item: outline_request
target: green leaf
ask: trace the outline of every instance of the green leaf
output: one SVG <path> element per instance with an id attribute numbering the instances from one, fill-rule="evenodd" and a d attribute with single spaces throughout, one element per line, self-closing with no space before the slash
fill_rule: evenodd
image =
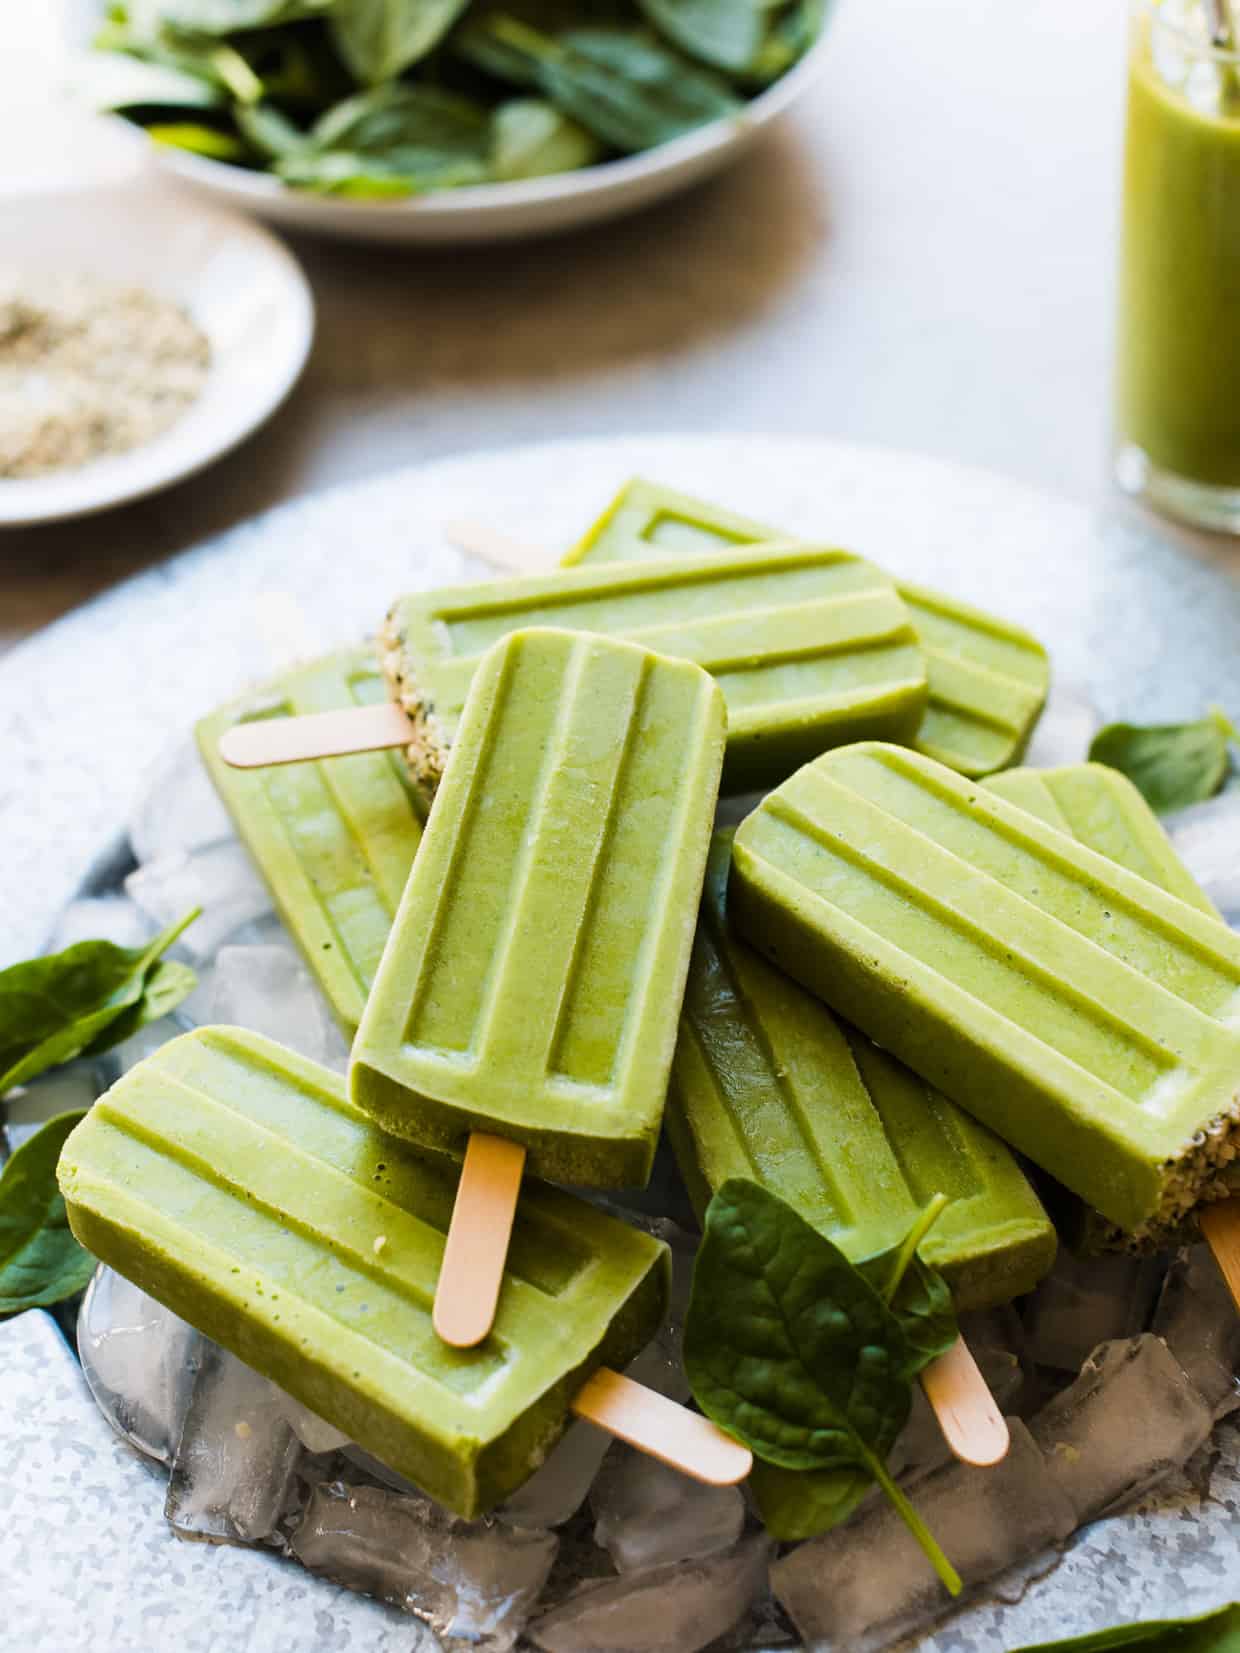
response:
<path id="1" fill-rule="evenodd" d="M 613 28 L 573 29 L 551 37 L 505 16 L 494 16 L 471 35 L 471 53 L 477 53 L 479 37 L 488 44 L 475 59 L 486 66 L 487 47 L 493 52 L 491 62 L 507 65 L 506 75 L 518 84 L 535 84 L 549 101 L 605 143 L 624 152 L 641 151 L 675 139 L 707 123 L 738 113 L 743 106 L 719 76 L 697 67 L 646 32 Z"/>
<path id="2" fill-rule="evenodd" d="M 96 1056 L 127 1040 L 141 1028 L 170 1014 L 195 988 L 198 978 L 191 967 L 177 960 L 161 959 L 148 970 L 144 981 L 142 995 L 138 1002 L 122 1013 L 81 1053 L 86 1056 Z"/>
<path id="3" fill-rule="evenodd" d="M 517 99 L 502 104 L 493 112 L 491 170 L 496 179 L 509 180 L 558 174 L 587 166 L 598 160 L 602 152 L 598 142 L 579 125 L 560 113 L 549 103 L 535 99 Z"/>
<path id="4" fill-rule="evenodd" d="M 854 1508 L 863 1491 L 862 1476 L 879 1484 L 953 1595 L 961 1589 L 960 1579 L 883 1461 L 908 1417 L 911 1400 L 909 1347 L 899 1320 L 867 1280 L 835 1245 L 780 1199 L 751 1181 L 729 1178 L 711 1199 L 696 1263 L 685 1330 L 684 1367 L 692 1392 L 704 1414 L 746 1444 L 766 1466 L 819 1473 L 804 1486 L 810 1504 L 800 1521 L 831 1524 Z M 792 1482 L 776 1478 L 774 1519 L 790 1531 L 797 1516 Z"/>
<path id="5" fill-rule="evenodd" d="M 250 105 L 238 105 L 234 110 L 234 118 L 239 132 L 254 151 L 270 161 L 299 155 L 307 146 L 307 135 L 274 106 L 262 103 Z"/>
<path id="6" fill-rule="evenodd" d="M 900 1244 L 861 1262 L 858 1266 L 901 1323 L 910 1350 L 906 1376 L 913 1378 L 930 1362 L 950 1350 L 958 1337 L 958 1327 L 950 1289 L 942 1275 L 921 1260 L 916 1252 L 936 1220 L 950 1202 L 946 1195 L 938 1194 L 929 1203 Z"/>
<path id="7" fill-rule="evenodd" d="M 781 1200 L 756 1184 L 732 1178 L 712 1198 L 696 1263 L 685 1337 L 685 1373 L 702 1411 L 768 1462 L 798 1470 L 865 1464 L 873 1454 L 885 1456 L 908 1418 L 911 1394 L 904 1372 L 910 1358 L 901 1326 L 873 1288 L 842 1252 Z"/>
<path id="8" fill-rule="evenodd" d="M 434 87 L 396 83 L 356 95 L 327 112 L 316 123 L 304 148 L 278 160 L 275 169 L 290 184 L 327 193 L 376 197 L 403 195 L 481 182 L 487 179 L 490 126 L 486 110 L 468 100 Z"/>
<path id="9" fill-rule="evenodd" d="M 315 17 L 331 12 L 338 0 L 155 0 L 151 8 L 162 26 L 184 32 L 222 37 L 236 31 L 248 31 Z"/>
<path id="10" fill-rule="evenodd" d="M 1240 1653 L 1240 1603 L 1234 1603 L 1216 1611 L 1190 1619 L 1151 1621 L 1118 1626 L 1079 1637 L 1022 1647 L 1018 1653 L 1102 1653 L 1111 1649 L 1142 1647 L 1149 1653 Z"/>
<path id="11" fill-rule="evenodd" d="M 766 38 L 772 17 L 783 6 L 783 0 L 639 0 L 640 7 L 648 19 L 668 40 L 697 60 L 732 75 L 743 76 L 758 57 Z"/>
<path id="12" fill-rule="evenodd" d="M 117 53 L 94 58 L 85 65 L 82 92 L 97 111 L 138 116 L 144 112 L 221 109 L 228 98 L 223 87 L 198 73 Z"/>
<path id="13" fill-rule="evenodd" d="M 95 1268 L 95 1259 L 76 1242 L 69 1228 L 66 1210 L 56 1179 L 56 1169 L 64 1139 L 86 1113 L 77 1111 L 55 1117 L 15 1152 L 0 1175 L 0 1316 L 55 1304 L 83 1290 Z"/>
<path id="14" fill-rule="evenodd" d="M 777 14 L 761 47 L 746 73 L 745 80 L 764 86 L 779 78 L 801 58 L 818 39 L 824 26 L 827 9 L 826 0 L 793 0 L 792 4 Z"/>
<path id="15" fill-rule="evenodd" d="M 146 990 L 148 971 L 197 914 L 196 909 L 142 948 L 122 948 L 105 941 L 83 941 L 60 953 L 14 965 L 0 973 L 0 1095 L 51 1067 L 72 1059 L 91 1046 L 121 1015 L 139 1005 Z M 160 982 L 160 995 L 167 994 L 175 979 L 184 984 L 184 977 L 169 977 Z"/>
<path id="16" fill-rule="evenodd" d="M 1228 767 L 1229 742 L 1237 738 L 1236 729 L 1219 707 L 1211 707 L 1207 718 L 1182 724 L 1142 726 L 1119 722 L 1106 727 L 1094 738 L 1089 751 L 1090 759 L 1121 771 L 1131 780 L 1156 812 L 1166 813 L 1215 796 L 1221 786 Z"/>
<path id="17" fill-rule="evenodd" d="M 249 156 L 247 145 L 235 135 L 207 125 L 182 121 L 173 123 L 152 122 L 146 125 L 147 134 L 153 141 L 166 147 L 177 148 L 228 163 L 245 162 Z"/>
<path id="18" fill-rule="evenodd" d="M 470 0 L 337 0 L 328 23 L 336 49 L 355 77 L 364 84 L 375 85 L 398 76 L 421 59 L 440 42 L 465 9 Z"/>
<path id="19" fill-rule="evenodd" d="M 818 1471 L 792 1471 L 756 1460 L 748 1481 L 759 1506 L 763 1523 L 772 1537 L 784 1542 L 800 1541 L 818 1536 L 840 1524 L 850 1516 L 873 1486 L 874 1480 L 868 1469 L 860 1466 Z"/>

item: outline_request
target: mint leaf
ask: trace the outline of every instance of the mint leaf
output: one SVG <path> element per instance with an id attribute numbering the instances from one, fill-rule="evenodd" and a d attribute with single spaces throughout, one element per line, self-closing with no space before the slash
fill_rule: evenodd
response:
<path id="1" fill-rule="evenodd" d="M 686 1322 L 684 1366 L 693 1394 L 706 1415 L 776 1469 L 829 1472 L 809 1489 L 829 1525 L 851 1511 L 864 1490 L 863 1479 L 877 1481 L 907 1523 L 950 1591 L 958 1592 L 961 1581 L 882 1462 L 907 1419 L 911 1402 L 910 1367 L 914 1359 L 900 1321 L 865 1277 L 836 1246 L 775 1195 L 747 1180 L 730 1179 L 717 1191 L 708 1209 Z"/>
<path id="2" fill-rule="evenodd" d="M 0 1316 L 31 1308 L 50 1306 L 76 1294 L 85 1287 L 95 1266 L 95 1259 L 79 1245 L 69 1229 L 66 1208 L 57 1183 L 56 1170 L 64 1140 L 86 1113 L 78 1110 L 55 1117 L 13 1154 L 0 1176 Z"/>
<path id="3" fill-rule="evenodd" d="M 196 910 L 141 948 L 123 948 L 106 941 L 84 941 L 53 955 L 20 963 L 0 972 L 0 1095 L 52 1067 L 68 1061 L 87 1050 L 100 1051 L 113 1042 L 104 1036 L 123 1017 L 127 1019 L 121 1037 L 179 1002 L 194 984 L 193 972 L 181 965 L 169 970 L 160 963 L 162 954 L 197 915 Z"/>
<path id="4" fill-rule="evenodd" d="M 1216 795 L 1227 772 L 1229 743 L 1238 737 L 1234 726 L 1219 707 L 1211 707 L 1207 718 L 1183 724 L 1142 726 L 1125 723 L 1109 724 L 1092 740 L 1089 758 L 1119 770 L 1130 779 L 1157 813 L 1168 813 Z"/>
<path id="5" fill-rule="evenodd" d="M 1065 1653 L 1102 1653 L 1106 1650 L 1143 1646 L 1150 1653 L 1240 1653 L 1240 1603 L 1234 1603 L 1211 1613 L 1191 1619 L 1155 1621 L 1118 1626 L 1079 1637 L 1022 1647 L 1015 1653 L 1051 1653 L 1055 1649 Z"/>
<path id="6" fill-rule="evenodd" d="M 918 1257 L 917 1250 L 950 1200 L 944 1195 L 936 1193 L 900 1244 L 860 1262 L 857 1266 L 899 1320 L 909 1347 L 909 1361 L 904 1374 L 911 1378 L 954 1345 L 959 1332 L 950 1290 L 944 1277 Z"/>

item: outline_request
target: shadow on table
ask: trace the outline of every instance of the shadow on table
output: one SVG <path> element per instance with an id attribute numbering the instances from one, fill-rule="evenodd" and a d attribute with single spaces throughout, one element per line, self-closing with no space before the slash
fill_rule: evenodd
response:
<path id="1" fill-rule="evenodd" d="M 462 448 L 462 420 L 477 446 L 613 431 L 620 408 L 565 399 L 573 385 L 659 365 L 663 373 L 735 332 L 755 327 L 807 264 L 829 231 L 825 191 L 810 151 L 787 128 L 770 136 L 730 171 L 679 198 L 615 223 L 536 242 L 442 249 L 379 247 L 300 239 L 294 244 L 316 291 L 317 339 L 304 379 L 264 430 L 199 476 L 132 506 L 98 516 L 0 536 L 0 649 L 124 577 L 296 494 Z M 743 403 L 714 411 L 727 423 L 744 424 Z M 412 435 L 403 457 L 397 435 L 406 417 Z M 686 421 L 669 401 L 662 428 Z"/>

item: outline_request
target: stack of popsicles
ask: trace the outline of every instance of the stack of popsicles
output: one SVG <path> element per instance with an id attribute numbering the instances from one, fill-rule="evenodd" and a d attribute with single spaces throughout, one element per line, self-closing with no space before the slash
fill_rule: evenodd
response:
<path id="1" fill-rule="evenodd" d="M 72 1223 L 84 1243 L 444 1502 L 475 1514 L 520 1485 L 576 1410 L 706 1478 L 738 1479 L 749 1457 L 695 1416 L 628 1388 L 614 1372 L 655 1331 L 667 1260 L 658 1242 L 533 1179 L 617 1189 L 647 1180 L 662 1119 L 696 1205 L 733 1175 L 763 1182 L 858 1261 L 896 1242 L 936 1191 L 953 1201 L 921 1248 L 965 1310 L 1004 1302 L 1032 1287 L 1053 1261 L 1057 1236 L 1009 1143 L 1077 1195 L 1074 1228 L 1118 1245 L 1154 1244 L 1197 1220 L 1223 1254 L 1240 1179 L 1240 943 L 1208 909 L 1137 793 L 1098 767 L 996 775 L 1021 757 L 1047 691 L 1046 653 L 1026 632 L 945 597 L 901 585 L 850 553 L 778 539 L 759 525 L 644 483 L 632 483 L 558 569 L 399 599 L 383 624 L 378 655 L 332 656 L 209 718 L 198 729 L 205 762 L 353 1045 L 348 1084 L 248 1034 L 211 1029 L 176 1042 L 127 1075 L 68 1140 L 61 1172 Z M 962 1344 L 925 1372 L 926 1390 L 956 1451 L 981 1463 L 1001 1457 L 1007 1435 Z M 728 792 L 774 787 L 735 833 L 711 835 L 720 781 Z M 788 1478 L 760 1477 L 753 1489 L 788 1521 Z"/>

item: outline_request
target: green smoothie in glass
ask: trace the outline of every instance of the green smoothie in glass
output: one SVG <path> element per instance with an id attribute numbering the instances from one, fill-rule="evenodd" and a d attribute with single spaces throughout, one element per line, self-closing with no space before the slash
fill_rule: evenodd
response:
<path id="1" fill-rule="evenodd" d="M 1117 376 L 1117 415 L 1120 482 L 1188 521 L 1240 530 L 1240 54 L 1211 45 L 1209 8 L 1196 0 L 1139 0 L 1133 9 L 1125 169 Z"/>

